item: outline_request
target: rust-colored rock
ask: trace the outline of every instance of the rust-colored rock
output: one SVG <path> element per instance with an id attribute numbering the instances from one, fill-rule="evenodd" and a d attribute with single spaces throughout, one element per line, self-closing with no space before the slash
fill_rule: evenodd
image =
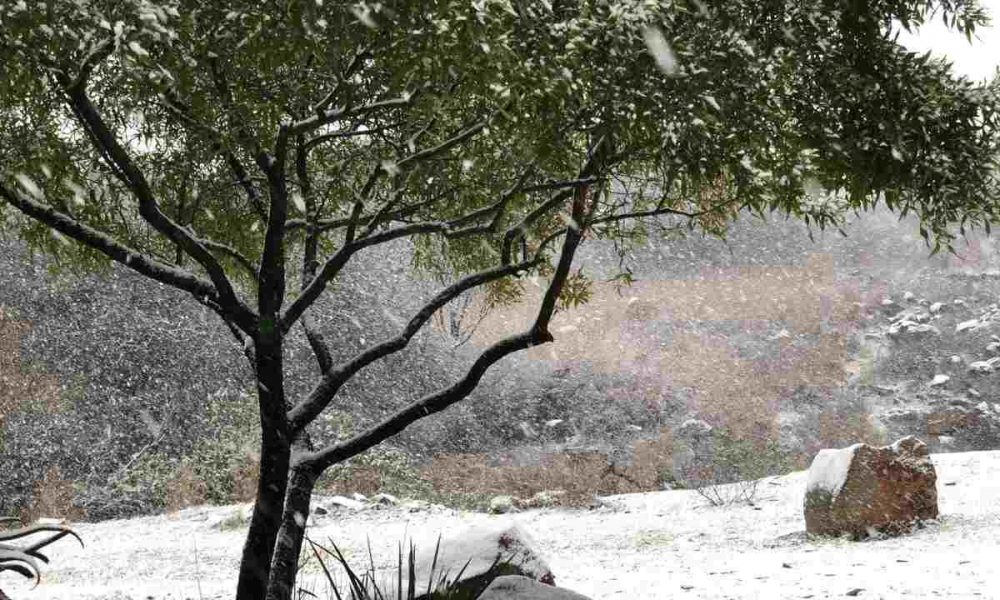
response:
<path id="1" fill-rule="evenodd" d="M 908 532 L 914 524 L 938 517 L 936 482 L 936 473 L 926 445 L 911 435 L 885 447 L 874 447 L 864 444 L 857 444 L 848 448 L 823 450 L 818 453 L 810 468 L 804 507 L 807 533 L 821 535 L 848 535 L 857 540 L 879 532 L 892 535 Z"/>

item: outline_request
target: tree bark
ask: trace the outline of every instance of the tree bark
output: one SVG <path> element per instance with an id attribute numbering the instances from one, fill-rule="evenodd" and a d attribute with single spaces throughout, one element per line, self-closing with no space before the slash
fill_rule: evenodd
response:
<path id="1" fill-rule="evenodd" d="M 256 366 L 261 427 L 260 468 L 255 505 L 242 555 L 236 596 L 237 600 L 265 600 L 270 575 L 271 560 L 281 522 L 281 518 L 288 482 L 290 459 L 290 445 L 284 403 L 282 347 L 280 336 L 257 335 Z"/>
<path id="2" fill-rule="evenodd" d="M 267 591 L 267 600 L 292 600 L 298 566 L 306 525 L 310 510 L 311 496 L 318 476 L 310 466 L 301 465 L 293 468 L 285 503 L 280 530 L 278 534 L 271 564 L 270 581 Z"/>

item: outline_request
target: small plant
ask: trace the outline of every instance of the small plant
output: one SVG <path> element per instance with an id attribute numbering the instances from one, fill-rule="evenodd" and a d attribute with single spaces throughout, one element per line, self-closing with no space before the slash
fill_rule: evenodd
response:
<path id="1" fill-rule="evenodd" d="M 684 474 L 684 486 L 693 489 L 713 506 L 740 504 L 753 504 L 759 491 L 759 479 L 786 469 L 787 456 L 773 440 L 755 441 L 734 438 L 724 433 L 714 433 L 712 442 L 711 455 L 690 466 Z"/>
<path id="2" fill-rule="evenodd" d="M 83 545 L 82 541 L 78 535 L 69 528 L 59 525 L 36 524 L 29 526 L 7 530 L 0 530 L 0 572 L 9 571 L 19 574 L 29 579 L 35 579 L 36 585 L 40 580 L 40 567 L 38 560 L 48 564 L 49 560 L 41 551 L 43 548 L 66 536 L 73 536 Z M 6 542 L 27 537 L 45 532 L 54 534 L 42 540 L 25 547 L 16 546 Z M 13 517 L 0 517 L 0 526 L 16 523 L 22 523 L 20 519 Z"/>
<path id="3" fill-rule="evenodd" d="M 244 529 L 250 525 L 245 510 L 237 508 L 230 515 L 218 523 L 218 529 L 222 531 L 231 531 Z"/>
<path id="4" fill-rule="evenodd" d="M 729 483 L 700 483 L 693 489 L 713 506 L 722 506 L 738 504 L 754 505 L 758 490 L 758 480 L 745 480 Z"/>
<path id="5" fill-rule="evenodd" d="M 415 546 L 411 543 L 404 558 L 402 543 L 399 547 L 395 577 L 388 581 L 378 577 L 378 571 L 369 545 L 369 561 L 365 571 L 361 573 L 351 566 L 348 557 L 331 541 L 329 549 L 306 537 L 306 541 L 321 569 L 332 594 L 336 600 L 474 600 L 492 578 L 487 577 L 485 585 L 478 587 L 463 586 L 463 576 L 470 563 L 471 558 L 452 578 L 448 572 L 440 569 L 438 563 L 440 552 L 440 537 L 437 542 L 425 585 L 418 581 Z M 511 571 L 510 564 L 498 556 L 485 573 L 507 574 Z M 343 572 L 348 582 L 339 584 L 328 563 L 329 558 L 333 560 Z M 319 597 L 312 592 L 299 588 L 299 598 Z"/>
<path id="6" fill-rule="evenodd" d="M 665 531 L 645 531 L 640 533 L 635 537 L 634 542 L 637 548 L 642 549 L 665 547 L 669 546 L 673 543 L 675 536 L 669 532 Z"/>

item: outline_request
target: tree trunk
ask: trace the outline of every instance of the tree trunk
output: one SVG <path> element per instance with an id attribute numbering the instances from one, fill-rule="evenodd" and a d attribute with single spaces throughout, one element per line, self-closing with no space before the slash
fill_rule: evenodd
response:
<path id="1" fill-rule="evenodd" d="M 278 534 L 271 566 L 270 581 L 267 592 L 267 600 L 291 600 L 293 596 L 299 558 L 310 508 L 311 497 L 317 476 L 310 467 L 300 466 L 293 469 L 287 494 L 281 526 Z"/>
<path id="2" fill-rule="evenodd" d="M 281 522 L 281 517 L 288 483 L 290 452 L 287 420 L 285 415 L 281 340 L 267 339 L 260 335 L 256 342 L 256 365 L 261 428 L 260 471 L 254 508 L 242 556 L 236 595 L 237 600 L 265 600 L 270 575 L 271 560 Z"/>

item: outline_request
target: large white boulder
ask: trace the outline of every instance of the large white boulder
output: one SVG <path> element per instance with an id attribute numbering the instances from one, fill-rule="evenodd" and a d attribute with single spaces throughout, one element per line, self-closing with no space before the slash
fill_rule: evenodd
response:
<path id="1" fill-rule="evenodd" d="M 418 547 L 415 572 L 417 600 L 427 600 L 428 581 L 449 582 L 449 586 L 467 592 L 469 598 L 476 598 L 498 577 L 505 575 L 519 575 L 553 586 L 556 580 L 549 566 L 539 553 L 536 544 L 529 534 L 519 526 L 508 523 L 493 527 L 475 527 L 457 535 L 442 539 L 435 554 L 435 548 Z M 395 597 L 395 593 L 388 593 L 386 597 Z M 408 585 L 408 579 L 404 584 L 404 590 Z"/>

